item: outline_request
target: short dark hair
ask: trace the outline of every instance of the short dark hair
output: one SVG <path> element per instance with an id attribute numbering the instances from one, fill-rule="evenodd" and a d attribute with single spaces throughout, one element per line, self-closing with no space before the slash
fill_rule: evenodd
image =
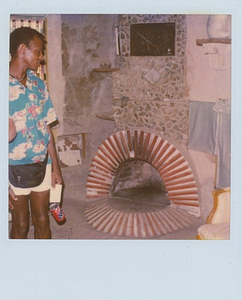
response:
<path id="1" fill-rule="evenodd" d="M 15 29 L 10 35 L 10 52 L 11 56 L 15 55 L 19 46 L 19 45 L 24 44 L 28 47 L 31 40 L 34 40 L 34 36 L 36 36 L 40 38 L 42 40 L 43 44 L 43 51 L 45 50 L 45 46 L 46 42 L 44 35 L 39 32 L 36 30 L 29 27 L 22 27 Z"/>

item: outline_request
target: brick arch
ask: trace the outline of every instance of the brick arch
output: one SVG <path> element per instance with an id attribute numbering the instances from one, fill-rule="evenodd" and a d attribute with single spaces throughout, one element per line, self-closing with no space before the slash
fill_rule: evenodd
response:
<path id="1" fill-rule="evenodd" d="M 166 188 L 169 200 L 174 207 L 178 207 L 185 209 L 192 214 L 199 215 L 200 211 L 199 204 L 199 195 L 197 185 L 191 167 L 188 162 L 182 154 L 173 144 L 163 137 L 153 133 L 142 130 L 134 129 L 136 130 L 124 130 L 116 133 L 107 138 L 99 147 L 92 161 L 89 171 L 86 187 L 86 198 L 103 198 L 110 195 L 112 185 L 117 168 L 122 164 L 130 160 L 141 160 L 147 162 L 156 169 L 162 180 Z"/>

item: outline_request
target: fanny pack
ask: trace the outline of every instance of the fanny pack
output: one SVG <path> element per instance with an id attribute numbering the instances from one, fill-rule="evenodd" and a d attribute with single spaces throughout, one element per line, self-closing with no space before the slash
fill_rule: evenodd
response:
<path id="1" fill-rule="evenodd" d="M 16 187 L 22 188 L 26 188 L 35 187 L 39 185 L 43 182 L 45 176 L 47 160 L 48 160 L 48 155 L 46 155 L 45 160 L 42 162 L 34 163 L 30 164 L 16 165 L 9 165 L 9 180 L 12 185 Z"/>

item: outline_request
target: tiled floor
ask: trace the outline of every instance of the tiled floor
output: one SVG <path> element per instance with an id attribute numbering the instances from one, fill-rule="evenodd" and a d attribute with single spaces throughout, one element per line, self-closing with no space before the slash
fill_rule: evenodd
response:
<path id="1" fill-rule="evenodd" d="M 85 209 L 87 206 L 87 202 L 76 199 L 66 198 L 63 205 L 63 210 L 66 216 L 66 223 L 62 225 L 58 225 L 52 216 L 50 216 L 51 227 L 52 233 L 52 239 L 101 239 L 131 239 L 130 237 L 122 236 L 118 236 L 105 233 L 97 230 L 87 223 L 84 214 Z M 183 240 L 196 240 L 197 229 L 200 225 L 204 224 L 204 220 L 197 218 L 194 223 L 190 226 L 182 230 L 179 230 L 173 233 L 161 236 L 156 237 L 153 239 L 166 239 L 170 240 L 174 239 Z M 33 226 L 31 226 L 29 236 L 30 239 L 33 238 Z"/>
<path id="2" fill-rule="evenodd" d="M 130 237 L 124 236 L 118 236 L 105 233 L 97 230 L 87 223 L 84 215 L 84 211 L 91 202 L 98 201 L 96 200 L 90 200 L 86 199 L 85 180 L 86 177 L 85 172 L 78 167 L 68 168 L 62 171 L 65 182 L 65 187 L 63 195 L 64 195 L 62 208 L 66 216 L 66 221 L 64 225 L 59 225 L 50 214 L 50 218 L 52 234 L 52 239 L 73 239 L 77 240 L 82 239 L 95 239 L 99 240 L 106 239 L 130 239 Z M 153 239 L 173 240 L 171 239 L 186 240 L 196 240 L 197 228 L 206 222 L 202 219 L 198 218 L 194 218 L 194 223 L 188 227 L 170 234 L 156 237 Z M 34 235 L 34 229 L 31 224 L 28 239 L 33 239 Z"/>

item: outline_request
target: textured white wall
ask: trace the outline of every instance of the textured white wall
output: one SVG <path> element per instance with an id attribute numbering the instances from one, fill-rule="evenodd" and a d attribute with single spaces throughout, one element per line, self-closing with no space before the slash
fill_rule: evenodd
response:
<path id="1" fill-rule="evenodd" d="M 226 99 L 231 99 L 231 85 L 230 81 L 231 75 L 230 65 L 231 55 L 231 45 L 223 45 L 219 44 L 215 46 L 219 49 L 219 55 L 224 55 L 226 62 L 226 70 L 212 70 L 209 63 L 209 54 L 204 54 L 203 46 L 196 46 L 196 39 L 207 39 L 208 37 L 206 29 L 206 26 L 208 15 L 187 15 L 187 31 L 186 60 L 186 99 L 188 100 L 216 102 L 219 98 Z"/>
<path id="2" fill-rule="evenodd" d="M 59 123 L 57 129 L 58 135 L 62 135 L 64 130 L 63 118 L 64 106 L 65 79 L 62 75 L 62 64 L 61 41 L 61 15 L 47 15 L 47 38 L 48 44 L 47 42 L 48 62 L 48 80 L 49 90 L 52 100 L 54 106 L 58 117 Z"/>

